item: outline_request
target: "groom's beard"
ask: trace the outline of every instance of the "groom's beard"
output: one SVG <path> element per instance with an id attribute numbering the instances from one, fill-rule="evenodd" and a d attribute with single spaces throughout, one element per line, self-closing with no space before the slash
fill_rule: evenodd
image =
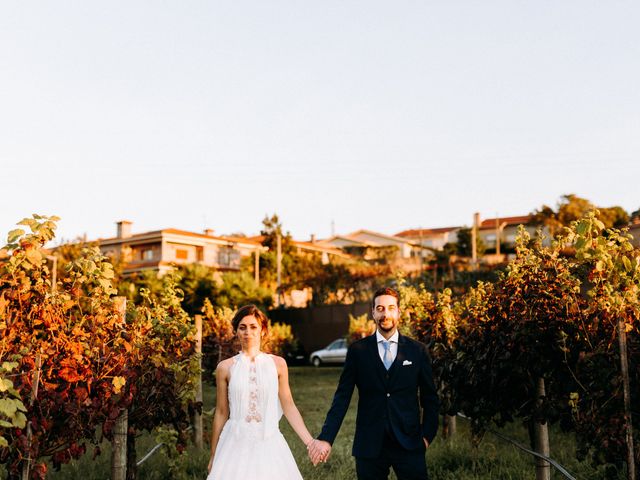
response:
<path id="1" fill-rule="evenodd" d="M 390 324 L 391 325 L 387 327 L 383 326 L 383 324 L 387 319 L 386 315 L 378 320 L 378 328 L 384 332 L 389 332 L 393 330 L 396 326 L 396 322 L 392 321 L 394 320 L 392 317 Z"/>

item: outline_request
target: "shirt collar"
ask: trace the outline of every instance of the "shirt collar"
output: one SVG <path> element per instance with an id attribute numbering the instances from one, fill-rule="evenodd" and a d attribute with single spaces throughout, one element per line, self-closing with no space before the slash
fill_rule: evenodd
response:
<path id="1" fill-rule="evenodd" d="M 389 342 L 394 343 L 398 343 L 399 335 L 397 328 L 396 331 L 388 340 Z M 376 328 L 376 342 L 379 343 L 386 340 L 380 333 Z"/>

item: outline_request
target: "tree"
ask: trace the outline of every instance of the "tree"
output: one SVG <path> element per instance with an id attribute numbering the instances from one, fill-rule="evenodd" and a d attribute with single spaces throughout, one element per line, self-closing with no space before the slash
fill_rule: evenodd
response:
<path id="1" fill-rule="evenodd" d="M 175 269 L 177 288 L 181 290 L 183 296 L 182 307 L 191 316 L 201 313 L 207 299 L 215 307 L 223 307 L 236 308 L 244 304 L 251 303 L 265 307 L 272 305 L 271 291 L 256 284 L 252 275 L 246 272 L 220 272 L 214 268 L 194 263 L 179 266 Z M 119 286 L 119 291 L 135 303 L 139 303 L 143 300 L 140 294 L 141 289 L 147 289 L 154 294 L 159 294 L 165 287 L 162 279 L 155 271 L 148 271 L 123 280 Z"/>
<path id="2" fill-rule="evenodd" d="M 472 229 L 466 227 L 459 230 L 457 236 L 457 253 L 462 256 L 471 257 L 472 255 Z M 476 235 L 476 250 L 479 258 L 486 250 L 486 246 L 480 235 Z"/>
<path id="3" fill-rule="evenodd" d="M 598 219 L 603 222 L 604 228 L 615 228 L 619 229 L 625 227 L 629 224 L 630 220 L 630 216 L 622 207 L 618 206 L 607 208 L 603 208 L 599 209 Z"/>
<path id="4" fill-rule="evenodd" d="M 282 225 L 278 215 L 274 213 L 271 217 L 267 216 L 262 220 L 263 227 L 260 233 L 264 238 L 262 244 L 270 249 L 270 251 L 276 251 L 277 243 L 277 236 L 281 236 L 281 247 L 283 253 L 288 253 L 292 250 L 291 237 L 290 231 L 285 233 L 284 234 Z"/>
<path id="5" fill-rule="evenodd" d="M 547 227 L 552 237 L 557 236 L 561 231 L 572 223 L 581 219 L 589 212 L 596 208 L 593 203 L 574 194 L 568 194 L 561 197 L 556 210 L 544 205 L 532 213 L 532 224 L 543 225 Z M 599 208 L 598 219 L 602 221 L 606 228 L 620 228 L 629 224 L 629 215 L 622 207 L 616 206 L 606 208 Z"/>
<path id="6" fill-rule="evenodd" d="M 285 291 L 296 289 L 312 288 L 313 293 L 313 303 L 317 305 L 329 303 L 349 303 L 366 299 L 371 292 L 374 283 L 388 278 L 392 274 L 388 264 L 372 265 L 367 262 L 340 260 L 323 263 L 320 253 L 298 252 L 293 244 L 290 233 L 283 234 L 283 228 L 278 217 L 275 213 L 270 217 L 265 217 L 261 233 L 264 237 L 263 244 L 270 250 L 260 255 L 260 274 L 261 284 L 275 291 L 277 266 L 276 243 L 277 235 L 281 235 L 282 262 L 281 267 L 281 288 Z M 387 252 L 383 249 L 379 253 L 384 256 Z"/>

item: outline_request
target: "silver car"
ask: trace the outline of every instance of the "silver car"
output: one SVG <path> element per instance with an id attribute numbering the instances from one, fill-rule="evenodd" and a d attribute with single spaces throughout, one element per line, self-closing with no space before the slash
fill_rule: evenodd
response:
<path id="1" fill-rule="evenodd" d="M 323 349 L 312 352 L 309 358 L 311 364 L 317 367 L 326 363 L 344 363 L 347 352 L 347 344 L 346 339 L 343 338 L 332 341 L 328 346 Z"/>

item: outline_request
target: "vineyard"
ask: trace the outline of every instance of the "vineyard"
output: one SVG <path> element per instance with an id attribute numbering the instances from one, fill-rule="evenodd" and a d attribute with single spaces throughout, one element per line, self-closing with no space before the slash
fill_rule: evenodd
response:
<path id="1" fill-rule="evenodd" d="M 521 232 L 515 258 L 495 282 L 481 282 L 459 295 L 447 289 L 435 293 L 399 279 L 403 310 L 402 331 L 429 344 L 444 412 L 449 416 L 444 436 L 453 435 L 455 414 L 470 418 L 473 441 L 478 445 L 490 429 L 518 423 L 526 425 L 536 451 L 552 457 L 547 434 L 549 425 L 575 435 L 577 457 L 605 467 L 608 478 L 633 478 L 640 463 L 640 445 L 637 433 L 640 429 L 640 256 L 623 231 L 605 228 L 593 212 L 556 236 L 550 244 Z M 49 464 L 54 468 L 86 455 L 99 456 L 104 439 L 116 445 L 126 436 L 126 478 L 136 478 L 136 440 L 141 433 L 161 430 L 178 457 L 190 440 L 193 419 L 202 412 L 200 377 L 202 368 L 209 372 L 234 351 L 229 309 L 216 309 L 206 300 L 202 309 L 202 355 L 195 318 L 186 313 L 175 273 L 163 276 L 161 290 L 140 289 L 134 301 L 121 298 L 113 265 L 95 248 L 88 248 L 67 264 L 61 276 L 43 246 L 54 237 L 57 218 L 33 215 L 8 235 L 8 258 L 0 266 L 0 461 L 12 478 L 46 478 Z M 269 350 L 278 353 L 292 341 L 291 328 L 274 324 L 269 337 Z M 355 339 L 371 328 L 364 318 L 353 321 L 350 336 Z M 549 465 L 540 461 L 537 474 L 549 478 Z M 181 469 L 178 459 L 170 468 Z"/>

